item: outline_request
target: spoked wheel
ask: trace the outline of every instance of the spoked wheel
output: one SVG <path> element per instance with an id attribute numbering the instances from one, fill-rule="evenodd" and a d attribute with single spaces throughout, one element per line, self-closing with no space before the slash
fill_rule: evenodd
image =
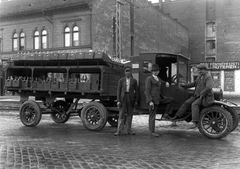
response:
<path id="1" fill-rule="evenodd" d="M 70 114 L 67 115 L 66 113 L 69 107 L 66 102 L 62 100 L 57 100 L 59 101 L 54 102 L 52 106 L 53 107 L 51 115 L 52 120 L 57 123 L 64 123 L 68 121 L 69 120 Z"/>
<path id="2" fill-rule="evenodd" d="M 85 128 L 91 131 L 98 131 L 102 129 L 106 124 L 108 117 L 108 113 L 106 109 L 101 103 L 95 102 L 91 102 L 84 106 L 84 107 L 81 113 L 81 117 L 83 124 Z"/>
<path id="3" fill-rule="evenodd" d="M 114 117 L 109 117 L 108 120 L 108 122 L 111 126 L 116 127 L 118 126 L 118 117 L 116 116 L 112 116 Z"/>
<path id="4" fill-rule="evenodd" d="M 20 117 L 21 121 L 25 126 L 32 127 L 36 126 L 40 121 L 42 116 L 41 110 L 39 104 L 32 100 L 27 100 L 29 101 L 24 102 L 20 108 Z"/>
<path id="5" fill-rule="evenodd" d="M 204 109 L 201 112 L 199 124 L 199 131 L 205 136 L 209 138 L 218 139 L 220 139 L 225 137 L 230 133 L 232 126 L 232 118 L 230 113 L 224 109 L 218 106 L 212 106 Z"/>

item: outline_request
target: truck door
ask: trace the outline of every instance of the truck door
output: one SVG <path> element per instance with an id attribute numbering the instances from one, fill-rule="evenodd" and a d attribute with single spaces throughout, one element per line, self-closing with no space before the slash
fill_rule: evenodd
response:
<path id="1" fill-rule="evenodd" d="M 145 90 L 145 80 L 149 75 L 150 77 L 151 73 L 152 65 L 155 64 L 156 53 L 140 53 L 139 58 L 139 83 L 140 101 L 139 108 L 144 109 L 148 109 L 148 105 L 146 104 L 146 100 L 144 92 Z"/>

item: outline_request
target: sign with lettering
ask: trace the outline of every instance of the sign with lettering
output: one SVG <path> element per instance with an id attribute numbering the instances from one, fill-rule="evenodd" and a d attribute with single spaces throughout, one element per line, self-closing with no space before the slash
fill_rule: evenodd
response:
<path id="1" fill-rule="evenodd" d="M 234 88 L 235 83 L 234 76 L 234 71 L 224 71 L 224 91 L 235 91 L 235 86 Z"/>
<path id="2" fill-rule="evenodd" d="M 211 71 L 211 73 L 213 80 L 213 88 L 221 88 L 221 86 L 220 81 L 221 83 L 221 78 L 220 71 Z"/>
<path id="3" fill-rule="evenodd" d="M 233 70 L 240 69 L 240 63 L 238 62 L 210 62 L 212 63 L 208 62 L 203 62 L 205 63 L 199 63 L 205 65 L 206 65 L 208 69 L 213 70 Z"/>

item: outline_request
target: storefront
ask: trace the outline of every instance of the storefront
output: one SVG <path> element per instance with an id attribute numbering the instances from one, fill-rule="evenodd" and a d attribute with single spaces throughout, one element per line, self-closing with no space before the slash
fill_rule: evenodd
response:
<path id="1" fill-rule="evenodd" d="M 203 62 L 205 63 L 200 63 L 206 65 L 213 78 L 213 87 L 216 88 L 220 88 L 223 90 L 223 94 L 226 96 L 240 96 L 240 62 L 213 62 L 211 63 L 207 62 Z M 194 79 L 198 74 L 196 69 L 194 68 L 192 68 L 192 78 Z"/>

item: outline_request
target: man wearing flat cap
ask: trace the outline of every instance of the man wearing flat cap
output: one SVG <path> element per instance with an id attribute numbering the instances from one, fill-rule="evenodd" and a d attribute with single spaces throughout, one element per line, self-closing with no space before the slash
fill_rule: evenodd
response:
<path id="1" fill-rule="evenodd" d="M 117 132 L 113 135 L 117 136 L 121 134 L 124 128 L 124 122 L 125 114 L 127 114 L 126 119 L 126 128 L 127 134 L 134 135 L 136 134 L 131 130 L 133 113 L 134 106 L 137 106 L 139 94 L 138 91 L 138 87 L 137 80 L 132 77 L 132 72 L 131 74 L 132 69 L 131 66 L 125 66 L 124 69 L 125 77 L 121 78 L 118 83 L 117 92 L 117 105 L 120 109 L 119 114 L 118 125 Z"/>
<path id="2" fill-rule="evenodd" d="M 194 93 L 192 97 L 191 97 L 183 103 L 183 104 L 179 109 L 176 114 L 176 116 L 172 119 L 174 120 L 182 117 L 187 110 L 191 107 L 192 117 L 192 123 L 190 127 L 190 129 L 196 128 L 198 126 L 199 114 L 199 106 L 204 103 L 203 102 L 205 100 L 209 100 L 209 103 L 205 103 L 206 105 L 203 106 L 209 106 L 206 104 L 211 104 L 211 101 L 212 103 L 214 99 L 214 95 L 212 89 L 213 80 L 211 75 L 208 73 L 207 68 L 205 65 L 201 64 L 197 66 L 197 67 L 199 75 L 194 82 L 187 84 L 181 84 L 180 86 L 186 88 L 184 89 L 188 88 L 195 87 Z"/>
<path id="3" fill-rule="evenodd" d="M 159 66 L 156 64 L 155 63 L 152 67 L 152 75 L 146 78 L 145 83 L 145 91 L 146 101 L 150 108 L 149 109 L 149 130 L 151 135 L 155 137 L 156 137 L 160 136 L 156 133 L 155 132 L 155 121 L 157 109 L 158 105 L 161 104 L 166 105 L 165 113 L 163 114 L 172 114 L 173 108 L 174 99 L 171 97 L 166 97 L 161 94 L 161 84 L 162 82 L 166 83 L 158 77 L 159 71 Z"/>

